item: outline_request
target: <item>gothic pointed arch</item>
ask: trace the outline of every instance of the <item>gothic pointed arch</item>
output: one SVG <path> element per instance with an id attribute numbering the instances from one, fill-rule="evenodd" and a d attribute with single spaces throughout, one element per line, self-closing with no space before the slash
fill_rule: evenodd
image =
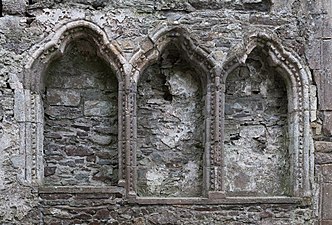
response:
<path id="1" fill-rule="evenodd" d="M 214 157 L 219 152 L 214 150 L 218 144 L 218 135 L 219 124 L 215 122 L 219 101 L 216 97 L 217 88 L 215 84 L 218 79 L 216 64 L 209 52 L 200 47 L 183 27 L 165 25 L 150 34 L 142 43 L 130 62 L 132 66 L 131 89 L 133 93 L 131 99 L 133 109 L 131 126 L 133 143 L 132 143 L 130 163 L 128 186 L 128 195 L 134 198 L 138 196 L 149 197 L 194 197 L 205 196 L 219 184 L 215 184 L 218 168 L 218 157 Z M 163 188 L 167 182 L 173 185 L 182 183 L 173 181 L 182 178 L 176 174 L 185 174 L 183 180 L 194 179 L 196 184 L 191 186 L 196 190 L 175 190 L 175 192 Z M 156 121 L 164 121 L 155 127 L 153 127 L 157 122 L 145 129 L 141 121 L 156 116 Z M 176 128 L 185 127 L 182 131 L 191 127 L 195 129 L 181 133 L 189 140 L 195 140 L 187 146 L 180 146 L 179 143 L 186 143 L 180 137 L 181 131 Z M 160 175 L 160 184 L 157 188 L 148 185 L 149 180 L 148 176 Z M 183 118 L 186 113 L 181 111 L 187 108 L 188 121 L 176 122 L 169 118 L 176 118 L 173 112 L 180 113 Z M 168 157 L 188 163 L 182 165 L 178 163 L 182 170 L 178 170 L 170 165 L 176 165 L 176 162 L 171 160 L 167 163 L 164 159 Z M 161 143 L 149 147 L 159 149 L 154 153 L 149 152 L 149 148 L 145 149 L 148 143 L 154 143 L 157 139 Z M 197 151 L 198 159 L 190 158 L 179 160 L 188 151 L 187 155 L 195 155 L 190 149 Z M 152 161 L 162 167 L 149 168 L 149 164 L 143 169 L 144 161 Z M 151 111 L 161 111 L 149 116 L 144 113 L 144 107 L 151 107 Z M 173 152 L 175 157 L 170 157 L 170 154 L 161 157 L 164 147 Z M 180 79 L 173 83 L 179 87 L 173 86 L 172 79 Z M 166 102 L 161 104 L 162 110 L 158 105 L 158 101 Z M 160 134 L 155 134 L 156 130 L 162 130 Z M 157 157 L 163 158 L 161 162 L 157 161 Z M 151 160 L 153 154 L 158 156 Z M 169 133 L 165 132 L 167 127 L 169 128 Z M 152 101 L 156 100 L 157 107 Z M 138 180 L 144 182 L 138 184 Z M 192 177 L 188 175 L 191 171 Z M 182 102 L 186 99 L 186 103 Z"/>
<path id="2" fill-rule="evenodd" d="M 310 103 L 309 94 L 311 82 L 310 74 L 298 56 L 292 51 L 286 48 L 272 35 L 265 32 L 256 32 L 247 38 L 244 45 L 228 56 L 228 60 L 223 65 L 222 76 L 223 96 L 225 103 L 223 110 L 224 119 L 221 123 L 228 130 L 223 137 L 224 145 L 222 150 L 225 160 L 223 173 L 227 180 L 227 173 L 235 175 L 230 172 L 233 165 L 238 163 L 249 164 L 251 162 L 236 162 L 229 159 L 227 154 L 231 155 L 237 151 L 236 142 L 241 141 L 241 126 L 239 129 L 239 123 L 252 130 L 257 127 L 256 136 L 251 138 L 254 143 L 260 143 L 263 152 L 269 149 L 279 149 L 279 153 L 274 152 L 270 155 L 280 159 L 279 175 L 273 174 L 277 177 L 268 182 L 280 187 L 279 191 L 270 189 L 266 194 L 271 196 L 276 195 L 282 195 L 299 197 L 310 196 L 312 182 L 309 177 L 312 172 L 312 140 L 310 132 Z M 274 142 L 265 137 L 271 135 L 264 132 L 273 129 L 267 128 L 267 123 L 255 120 L 263 115 L 278 118 L 275 125 L 269 127 L 280 128 L 275 133 Z M 246 191 L 254 188 L 246 187 L 245 180 L 249 174 L 237 174 L 242 181 L 237 184 L 227 181 L 223 188 L 225 192 L 237 189 Z M 239 86 L 243 81 L 251 82 L 252 84 L 245 90 L 238 87 L 237 94 L 231 90 L 237 80 Z M 253 75 L 258 70 L 265 74 L 257 84 L 256 93 L 253 86 Z M 273 102 L 275 107 L 279 109 L 279 114 L 271 109 Z M 262 103 L 259 99 L 268 99 L 270 94 L 270 100 Z M 245 121 L 245 114 L 250 117 L 250 121 Z M 281 118 L 287 116 L 287 121 L 283 123 Z M 256 103 L 262 107 L 253 109 Z M 249 101 L 254 102 L 251 106 L 246 105 Z M 241 105 L 239 99 L 247 102 Z M 233 138 L 229 130 L 234 130 Z M 255 149 L 251 146 L 252 151 L 257 151 L 259 147 Z M 275 140 L 279 140 L 280 145 L 276 144 Z M 263 86 L 265 93 L 261 93 Z M 250 115 L 250 111 L 257 114 Z M 285 185 L 288 191 L 284 192 Z M 267 115 L 265 110 L 270 110 Z M 235 101 L 235 95 L 239 95 Z M 237 121 L 241 117 L 241 122 Z"/>
<path id="3" fill-rule="evenodd" d="M 44 147 L 45 130 L 48 126 L 44 117 L 49 109 L 43 108 L 47 103 L 50 107 L 62 105 L 69 108 L 76 107 L 75 111 L 80 111 L 88 117 L 98 116 L 106 123 L 111 119 L 106 117 L 111 113 L 108 109 L 114 108 L 114 119 L 117 124 L 116 132 L 108 129 L 97 131 L 103 135 L 90 138 L 92 142 L 99 143 L 100 147 L 108 142 L 106 133 L 111 132 L 116 141 L 115 147 L 119 153 L 111 159 L 105 159 L 104 164 L 113 164 L 107 160 L 118 160 L 118 168 L 113 172 L 117 173 L 117 183 L 123 184 L 123 167 L 124 159 L 122 146 L 124 129 L 122 125 L 123 119 L 122 107 L 125 97 L 122 91 L 124 86 L 124 71 L 123 66 L 126 62 L 119 49 L 110 42 L 105 32 L 97 25 L 91 22 L 83 20 L 79 20 L 66 23 L 56 29 L 54 33 L 46 38 L 38 45 L 29 51 L 28 56 L 28 62 L 24 68 L 23 81 L 23 90 L 17 92 L 16 96 L 24 102 L 18 101 L 15 107 L 22 108 L 22 113 L 18 119 L 22 125 L 20 129 L 22 142 L 21 149 L 22 153 L 26 156 L 26 167 L 24 176 L 31 182 L 40 185 L 44 185 L 45 173 L 54 172 L 53 169 L 45 168 Z M 110 82 L 94 84 L 102 92 L 107 94 L 102 96 L 106 100 L 98 103 L 96 99 L 86 100 L 85 105 L 82 105 L 83 99 L 83 95 L 88 96 L 79 86 L 85 84 L 79 80 L 75 80 L 77 74 L 70 78 L 73 82 L 67 83 L 58 79 L 48 80 L 50 71 L 57 68 L 61 70 L 61 60 L 70 55 L 74 57 L 73 62 L 75 57 L 92 58 L 97 67 L 105 68 L 104 72 L 97 69 L 88 71 L 89 67 L 78 73 L 85 74 L 97 74 L 98 78 L 103 77 Z M 78 158 L 74 160 L 71 164 L 77 164 L 90 160 L 82 158 L 89 156 L 84 154 L 84 148 L 77 152 L 73 149 L 72 153 L 67 152 L 70 156 L 76 155 Z M 48 84 L 51 89 L 57 89 L 56 85 L 66 85 L 64 93 L 57 90 L 52 94 L 47 92 L 46 87 Z M 59 102 L 56 99 L 52 102 L 45 103 L 45 99 L 52 97 L 58 98 Z M 106 84 L 111 82 L 115 89 L 109 90 Z M 106 108 L 104 112 L 97 107 L 102 107 L 103 103 Z M 63 71 L 63 77 L 70 73 L 70 71 Z M 76 135 L 84 135 L 84 127 L 81 133 Z M 91 173 L 100 174 L 99 170 Z M 57 186 L 62 182 L 54 182 Z M 112 98 L 112 104 L 107 100 Z M 109 97 L 105 95 L 114 95 L 113 97 Z M 103 159 L 99 157 L 100 164 Z M 72 126 L 78 128 L 78 124 Z M 60 162 L 64 164 L 71 162 Z M 89 81 L 90 77 L 84 80 Z M 82 67 L 82 65 L 77 65 L 77 67 Z M 67 151 L 63 148 L 61 151 Z M 32 168 L 30 172 L 28 168 Z M 91 106 L 89 111 L 88 106 Z"/>

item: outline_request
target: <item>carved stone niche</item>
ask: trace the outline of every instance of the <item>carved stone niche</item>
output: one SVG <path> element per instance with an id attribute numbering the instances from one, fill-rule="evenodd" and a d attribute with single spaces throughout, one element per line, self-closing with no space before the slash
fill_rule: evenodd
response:
<path id="1" fill-rule="evenodd" d="M 86 21 L 77 21 L 68 23 L 61 27 L 41 44 L 39 48 L 32 49 L 29 64 L 25 67 L 24 88 L 16 93 L 16 99 L 23 99 L 26 103 L 15 107 L 22 107 L 22 114 L 20 124 L 21 151 L 26 157 L 26 163 L 23 171 L 26 182 L 38 187 L 41 193 L 53 193 L 60 185 L 62 192 L 83 190 L 87 188 L 96 192 L 108 190 L 119 190 L 110 187 L 124 185 L 123 167 L 124 159 L 123 149 L 124 119 L 123 110 L 124 96 L 123 65 L 125 61 L 121 54 L 108 40 L 107 36 L 98 26 Z"/>
<path id="2" fill-rule="evenodd" d="M 296 55 L 282 47 L 280 43 L 265 33 L 251 35 L 245 48 L 238 51 L 224 64 L 222 82 L 224 104 L 223 111 L 224 118 L 222 122 L 224 129 L 222 154 L 224 159 L 223 170 L 223 187 L 226 199 L 243 198 L 243 201 L 264 199 L 272 203 L 287 201 L 295 203 L 300 202 L 307 204 L 312 195 L 313 171 L 313 162 L 312 158 L 313 150 L 312 138 L 310 134 L 310 107 L 309 90 L 312 80 L 306 67 L 302 66 L 299 59 Z"/>
<path id="3" fill-rule="evenodd" d="M 133 66 L 130 105 L 131 110 L 130 128 L 132 134 L 128 148 L 129 152 L 127 161 L 130 165 L 127 169 L 127 195 L 130 201 L 141 204 L 189 204 L 208 201 L 210 191 L 216 190 L 215 177 L 221 167 L 216 156 L 219 152 L 210 150 L 220 145 L 218 132 L 214 131 L 219 129 L 219 120 L 215 120 L 219 102 L 216 103 L 216 78 L 215 64 L 208 52 L 199 47 L 186 31 L 182 28 L 165 25 L 157 30 L 145 40 L 131 61 Z"/>

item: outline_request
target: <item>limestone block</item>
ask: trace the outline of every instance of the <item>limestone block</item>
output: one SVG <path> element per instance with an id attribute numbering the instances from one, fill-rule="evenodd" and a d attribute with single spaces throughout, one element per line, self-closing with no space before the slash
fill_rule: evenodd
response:
<path id="1" fill-rule="evenodd" d="M 320 152 L 331 153 L 332 151 L 332 142 L 320 141 L 316 141 L 315 144 L 315 150 L 316 152 Z"/>
<path id="2" fill-rule="evenodd" d="M 67 146 L 65 150 L 66 154 L 69 156 L 86 156 L 93 155 L 93 153 L 91 149 L 87 147 L 83 146 Z"/>
<path id="3" fill-rule="evenodd" d="M 322 219 L 332 219 L 332 215 L 331 211 L 332 207 L 332 184 L 323 184 L 322 195 Z"/>
<path id="4" fill-rule="evenodd" d="M 60 106 L 47 106 L 47 108 L 45 110 L 45 114 L 51 116 L 51 117 L 66 118 L 77 118 L 82 116 L 82 113 L 80 109 L 79 108 Z"/>
<path id="5" fill-rule="evenodd" d="M 112 109 L 114 108 L 110 102 L 106 101 L 100 101 L 97 100 L 93 101 L 85 101 L 84 104 L 84 115 L 87 116 L 108 116 L 112 114 Z"/>
<path id="6" fill-rule="evenodd" d="M 321 153 L 317 152 L 319 153 L 315 153 L 315 163 L 318 164 L 331 164 L 332 162 L 332 154 L 330 153 Z"/>
<path id="7" fill-rule="evenodd" d="M 103 135 L 99 135 L 95 134 L 90 137 L 91 141 L 92 141 L 97 144 L 102 145 L 107 145 L 111 143 L 112 139 L 112 137 Z"/>
<path id="8" fill-rule="evenodd" d="M 322 114 L 324 115 L 323 126 L 323 133 L 328 136 L 331 136 L 332 134 L 332 112 L 328 111 L 326 111 Z M 330 103 L 332 104 L 332 100 Z"/>
<path id="9" fill-rule="evenodd" d="M 5 14 L 8 14 L 13 15 L 18 14 L 23 15 L 26 10 L 26 0 L 3 0 L 3 10 Z"/>
<path id="10" fill-rule="evenodd" d="M 322 166 L 322 170 L 323 182 L 325 182 L 332 183 L 332 165 L 330 164 L 328 165 L 324 165 Z"/>
<path id="11" fill-rule="evenodd" d="M 332 108 L 332 99 L 330 95 L 330 94 L 332 90 L 331 75 L 332 69 L 332 41 L 330 40 L 325 40 L 321 42 L 322 46 L 321 53 L 322 62 L 321 62 L 323 66 L 322 71 L 319 75 L 319 77 L 315 76 L 315 78 L 319 78 L 317 79 L 318 89 L 318 94 L 320 105 L 320 109 L 325 110 L 331 110 Z"/>
<path id="12" fill-rule="evenodd" d="M 78 91 L 72 90 L 53 89 L 49 89 L 48 91 L 47 89 L 47 98 L 48 104 L 53 105 L 73 106 L 78 106 L 80 103 L 80 94 Z"/>

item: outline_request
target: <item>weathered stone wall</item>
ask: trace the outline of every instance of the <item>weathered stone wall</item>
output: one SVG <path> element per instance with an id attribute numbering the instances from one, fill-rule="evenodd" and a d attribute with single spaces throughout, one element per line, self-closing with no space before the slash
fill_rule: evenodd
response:
<path id="1" fill-rule="evenodd" d="M 311 210 L 298 208 L 287 204 L 280 207 L 262 204 L 258 205 L 245 206 L 231 205 L 201 205 L 147 206 L 140 206 L 134 205 L 128 206 L 121 204 L 121 194 L 89 194 L 56 194 L 48 195 L 42 194 L 43 200 L 41 200 L 42 208 L 42 212 L 44 216 L 43 223 L 55 225 L 60 224 L 66 225 L 71 224 L 132 224 L 139 225 L 143 224 L 150 225 L 156 224 L 165 225 L 169 224 L 180 225 L 209 225 L 228 224 L 232 225 L 243 224 L 259 224 L 263 225 L 278 224 L 312 224 L 312 214 Z M 69 206 L 67 204 L 75 205 L 78 207 Z"/>
<path id="2" fill-rule="evenodd" d="M 183 196 L 202 196 L 203 192 L 202 188 L 203 180 L 203 154 L 204 150 L 203 137 L 204 118 L 203 113 L 204 102 L 202 98 L 202 86 L 199 76 L 187 62 L 183 60 L 175 46 L 169 46 L 162 56 L 158 64 L 152 65 L 143 73 L 138 85 L 138 99 L 137 103 L 138 111 L 138 151 L 137 155 L 138 171 L 138 191 L 140 196 Z"/>
<path id="3" fill-rule="evenodd" d="M 45 89 L 44 110 L 45 114 L 44 143 L 44 154 L 45 164 L 44 179 L 45 185 L 63 185 L 67 186 L 76 185 L 113 185 L 117 183 L 118 165 L 117 137 L 118 131 L 117 120 L 118 114 L 117 99 L 118 83 L 115 75 L 102 59 L 97 56 L 96 47 L 93 43 L 85 40 L 79 40 L 69 45 L 63 56 L 51 63 L 45 75 Z"/>
<path id="4" fill-rule="evenodd" d="M 332 222 L 331 211 L 331 105 L 331 23 L 331 1 L 263 0 L 204 1 L 199 0 L 145 1 L 132 0 L 128 1 L 78 0 L 61 1 L 45 0 L 34 0 L 34 5 L 28 5 L 26 0 L 3 0 L 3 15 L 0 19 L 0 99 L 1 106 L 0 159 L 0 223 L 5 224 L 198 224 L 316 224 L 328 224 Z M 177 186 L 172 190 L 166 186 L 168 193 L 138 193 L 147 196 L 198 196 L 206 182 L 207 173 L 204 169 L 204 165 L 212 165 L 205 153 L 224 149 L 227 153 L 227 145 L 219 148 L 215 140 L 205 139 L 207 132 L 217 131 L 227 141 L 228 129 L 213 127 L 217 119 L 204 117 L 207 109 L 222 108 L 225 100 L 209 102 L 205 97 L 204 84 L 197 79 L 201 74 L 197 69 L 204 60 L 198 63 L 186 63 L 187 58 L 194 58 L 194 53 L 179 52 L 183 59 L 173 78 L 184 79 L 191 73 L 190 82 L 185 82 L 182 87 L 201 86 L 202 90 L 191 92 L 190 100 L 181 98 L 176 102 L 176 96 L 164 96 L 165 89 L 153 94 L 163 102 L 158 107 L 173 107 L 175 103 L 185 104 L 197 102 L 190 122 L 198 120 L 195 126 L 184 124 L 195 132 L 189 132 L 191 139 L 174 153 L 183 154 L 182 150 L 191 150 L 181 158 L 181 167 L 172 166 L 174 158 L 168 155 L 162 159 L 155 157 L 150 162 L 146 154 L 160 154 L 165 149 L 152 147 L 152 142 L 147 140 L 147 129 L 143 130 L 141 125 L 147 124 L 140 101 L 146 99 L 140 95 L 150 86 L 164 88 L 166 81 L 172 81 L 171 76 L 158 80 L 160 62 L 147 68 L 132 68 L 135 57 L 144 48 L 143 60 L 148 60 L 154 34 L 166 24 L 182 27 L 188 30 L 198 49 L 202 50 L 209 60 L 214 62 L 216 74 L 222 77 L 225 63 L 231 56 L 243 63 L 251 50 L 247 43 L 253 33 L 268 33 L 292 54 L 288 57 L 301 62 L 301 70 L 313 75 L 304 86 L 309 89 L 310 107 L 302 110 L 309 114 L 310 132 L 315 138 L 303 137 L 315 148 L 305 153 L 310 155 L 310 160 L 304 164 L 309 172 L 311 192 L 306 197 L 273 199 L 270 195 L 293 195 L 292 191 L 285 191 L 284 185 L 292 187 L 296 171 L 292 171 L 293 161 L 287 158 L 292 152 L 282 140 L 296 132 L 285 133 L 294 125 L 285 119 L 289 98 L 272 97 L 272 95 L 285 95 L 282 85 L 268 92 L 272 102 L 280 103 L 280 113 L 276 108 L 268 116 L 277 114 L 278 120 L 275 143 L 278 149 L 273 153 L 279 157 L 275 164 L 263 164 L 268 168 L 275 166 L 268 177 L 266 169 L 262 169 L 265 179 L 255 176 L 260 184 L 270 177 L 275 189 L 266 186 L 263 194 L 254 188 L 246 191 L 255 191 L 253 196 L 235 194 L 235 198 L 202 198 L 191 204 L 178 201 L 176 205 L 170 200 L 160 204 L 152 203 L 146 205 L 130 201 L 127 184 L 122 187 L 98 187 L 117 184 L 117 168 L 124 167 L 122 175 L 127 180 L 136 179 L 138 189 L 147 187 L 145 172 L 131 164 L 138 173 L 136 178 L 125 166 L 131 160 L 117 161 L 116 156 L 123 146 L 134 148 L 128 144 L 135 135 L 127 131 L 126 138 L 120 138 L 122 130 L 135 122 L 125 118 L 116 119 L 116 112 L 131 113 L 126 101 L 137 94 L 137 146 L 137 166 L 166 161 L 172 167 L 174 174 L 181 174 L 186 161 L 192 161 L 198 169 L 192 184 L 179 180 L 170 184 L 187 183 L 190 190 Z M 97 26 L 107 37 L 111 51 L 120 53 L 123 69 L 118 71 L 110 68 L 95 53 L 107 51 L 89 40 L 94 53 L 90 60 L 84 59 L 87 48 L 75 58 L 71 56 L 70 48 L 57 50 L 65 54 L 51 63 L 47 57 L 55 49 L 61 48 L 58 42 L 52 43 L 52 48 L 48 44 L 53 41 L 63 28 L 71 21 L 87 21 Z M 138 92 L 134 93 L 114 77 L 122 73 L 127 80 L 134 80 L 135 69 L 139 70 Z M 268 73 L 264 73 L 263 86 L 275 78 L 279 79 L 280 71 L 273 70 L 267 62 Z M 88 169 L 85 181 L 70 174 L 65 178 L 60 168 L 80 174 L 82 168 Z M 49 151 L 52 144 L 58 146 L 56 150 L 61 152 L 59 160 L 54 161 L 55 152 Z M 70 80 L 72 70 L 79 82 L 61 82 L 60 76 Z M 92 155 L 83 155 L 77 143 L 91 147 L 87 152 Z M 93 180 L 94 172 L 103 172 L 108 175 L 100 180 Z M 89 89 L 73 86 L 83 84 L 93 79 L 98 80 L 88 84 L 95 85 Z M 218 82 L 218 78 L 205 84 L 217 93 L 222 92 L 211 83 Z M 81 119 L 59 118 L 78 115 L 68 112 L 71 108 L 81 115 Z M 43 81 L 38 77 L 46 71 L 36 65 L 38 60 L 47 70 Z M 225 177 L 217 182 L 225 181 L 225 188 L 230 187 L 227 172 Z M 106 144 L 94 139 L 100 136 L 111 141 Z M 89 116 L 84 109 L 87 105 L 95 108 Z M 151 125 L 163 128 L 168 122 L 158 122 Z M 246 67 L 242 65 L 237 69 L 252 68 L 249 57 Z M 159 84 L 154 86 L 144 81 L 154 74 L 151 82 Z M 230 82 L 232 74 L 225 85 L 238 84 L 245 81 Z M 70 151 L 61 150 L 64 145 L 75 147 Z M 160 135 L 161 130 L 155 130 L 154 139 Z M 151 107 L 149 113 L 156 114 L 156 107 Z M 261 159 L 268 159 L 268 154 L 260 154 Z M 38 89 L 40 83 L 45 84 L 46 89 Z M 45 135 L 44 144 L 37 137 Z M 75 144 L 67 144 L 65 140 L 71 139 Z M 65 111 L 54 111 L 55 108 L 65 108 Z M 216 113 L 215 118 L 223 118 L 222 114 Z M 36 115 L 45 115 L 44 122 Z M 53 188 L 54 184 L 68 187 Z M 82 185 L 96 188 L 77 188 Z M 110 81 L 110 89 L 103 85 Z M 215 168 L 222 167 L 222 159 Z M 99 41 L 106 43 L 101 34 Z M 128 160 L 132 155 L 124 152 Z M 283 164 L 286 169 L 278 173 Z M 45 175 L 38 175 L 45 168 Z M 53 184 L 44 188 L 43 183 Z M 157 117 L 166 117 L 160 112 Z M 80 92 L 79 103 L 76 92 Z M 65 95 L 75 99 L 64 99 Z M 255 198 L 264 195 L 268 198 Z M 37 151 L 44 148 L 42 154 Z M 246 156 L 244 163 L 250 160 Z M 241 183 L 237 190 L 242 190 Z M 144 146 L 148 151 L 143 153 Z M 164 133 L 164 137 L 172 137 Z"/>
<path id="5" fill-rule="evenodd" d="M 248 56 L 245 66 L 240 67 L 233 72 L 228 76 L 226 81 L 225 106 L 225 142 L 226 190 L 238 195 L 245 194 L 264 196 L 269 195 L 288 195 L 290 191 L 290 161 L 287 112 L 287 92 L 285 83 L 280 74 L 276 73 L 274 69 L 267 64 L 266 57 L 262 49 L 256 49 Z"/>

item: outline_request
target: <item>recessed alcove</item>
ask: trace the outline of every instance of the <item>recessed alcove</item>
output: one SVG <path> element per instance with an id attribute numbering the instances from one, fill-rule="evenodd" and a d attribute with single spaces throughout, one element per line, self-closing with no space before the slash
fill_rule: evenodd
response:
<path id="1" fill-rule="evenodd" d="M 225 190 L 228 196 L 236 195 L 237 196 L 286 196 L 291 195 L 292 186 L 291 183 L 291 159 L 289 131 L 289 121 L 287 85 L 282 75 L 278 73 L 274 67 L 270 66 L 267 60 L 269 56 L 263 48 L 256 47 L 248 56 L 244 65 L 240 65 L 227 76 L 225 87 L 224 151 L 225 169 Z"/>
<path id="2" fill-rule="evenodd" d="M 43 94 L 44 116 L 44 139 L 43 143 L 44 167 L 44 185 L 71 186 L 71 185 L 90 186 L 116 185 L 118 180 L 118 82 L 114 72 L 98 54 L 96 44 L 92 41 L 85 38 L 77 38 L 67 45 L 63 55 L 50 63 L 45 73 Z"/>
<path id="3" fill-rule="evenodd" d="M 202 196 L 203 192 L 204 117 L 203 112 L 205 104 L 202 84 L 201 75 L 185 58 L 178 49 L 180 48 L 175 44 L 169 43 L 164 49 L 158 61 L 147 68 L 142 73 L 138 82 L 137 94 L 137 194 L 141 197 L 197 197 Z"/>

